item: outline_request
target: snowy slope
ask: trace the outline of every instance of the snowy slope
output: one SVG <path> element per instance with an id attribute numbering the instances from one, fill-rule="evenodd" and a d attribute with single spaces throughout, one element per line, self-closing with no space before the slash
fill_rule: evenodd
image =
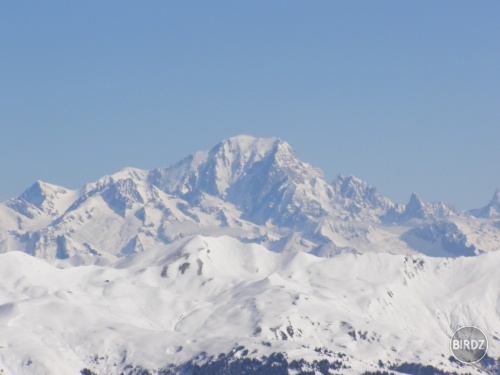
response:
<path id="1" fill-rule="evenodd" d="M 0 368 L 4 374 L 76 374 L 85 367 L 99 374 L 132 373 L 132 368 L 159 370 L 170 364 L 179 365 L 197 356 L 202 359 L 244 346 L 247 356 L 258 358 L 276 352 L 286 352 L 290 359 L 320 359 L 341 360 L 344 374 L 379 370 L 379 359 L 385 365 L 409 362 L 430 365 L 448 371 L 458 371 L 457 365 L 449 361 L 449 337 L 458 326 L 472 324 L 480 326 L 490 337 L 489 356 L 495 358 L 500 355 L 500 275 L 497 271 L 500 263 L 500 252 L 465 258 L 449 259 L 383 254 L 345 254 L 329 259 L 302 253 L 276 253 L 254 244 L 243 244 L 229 237 L 213 238 L 197 236 L 178 241 L 161 249 L 149 250 L 118 261 L 109 266 L 71 267 L 70 260 L 60 261 L 59 268 L 18 251 L 0 255 L 0 322 Z M 469 366 L 460 370 L 479 374 L 477 367 Z"/>

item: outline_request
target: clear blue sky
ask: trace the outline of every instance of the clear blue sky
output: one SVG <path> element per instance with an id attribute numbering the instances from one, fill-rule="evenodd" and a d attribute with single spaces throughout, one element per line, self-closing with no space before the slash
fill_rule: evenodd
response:
<path id="1" fill-rule="evenodd" d="M 127 166 L 149 169 L 168 165 L 197 150 L 209 148 L 221 140 L 242 133 L 261 137 L 276 136 L 290 142 L 299 158 L 322 168 L 330 181 L 337 174 L 353 174 L 376 186 L 381 193 L 403 204 L 414 190 L 426 201 L 446 200 L 465 210 L 485 204 L 500 185 L 500 0 L 471 1 L 332 1 L 85 1 L 0 1 L 0 201 L 17 195 L 38 179 L 74 189 Z"/>

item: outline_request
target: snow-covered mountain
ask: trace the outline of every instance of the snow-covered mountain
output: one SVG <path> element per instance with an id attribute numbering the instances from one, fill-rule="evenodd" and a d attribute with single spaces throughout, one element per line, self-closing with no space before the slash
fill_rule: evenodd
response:
<path id="1" fill-rule="evenodd" d="M 373 186 L 353 176 L 339 176 L 329 184 L 322 171 L 297 159 L 290 145 L 278 138 L 262 139 L 246 136 L 237 136 L 224 141 L 207 151 L 198 152 L 169 167 L 149 171 L 127 168 L 76 190 L 71 190 L 39 181 L 18 197 L 0 204 L 0 252 L 18 250 L 49 259 L 91 254 L 110 258 L 139 252 L 169 243 L 183 237 L 199 234 L 216 236 L 227 234 L 246 242 L 258 243 L 276 251 L 303 251 L 325 256 L 347 251 L 361 253 L 369 251 L 408 254 L 422 252 L 429 255 L 442 256 L 473 255 L 500 249 L 499 194 L 484 208 L 467 213 L 456 211 L 449 203 L 425 203 L 414 192 L 406 205 L 396 204 L 379 194 Z"/>
<path id="2" fill-rule="evenodd" d="M 494 219 L 500 219 L 500 191 L 498 188 L 495 192 L 493 197 L 489 203 L 484 207 L 477 209 L 471 210 L 470 213 L 474 216 L 479 218 Z"/>
<path id="3" fill-rule="evenodd" d="M 297 159 L 290 145 L 278 138 L 264 139 L 240 136 L 223 141 L 210 150 L 196 153 L 171 166 L 148 171 L 128 167 L 74 191 L 39 181 L 17 197 L 0 204 L 0 375 L 37 374 L 145 374 L 342 373 L 500 373 L 500 273 L 500 193 L 484 208 L 462 213 L 445 202 L 426 203 L 414 192 L 407 204 L 397 204 L 377 192 L 376 188 L 353 176 L 339 176 L 330 184 L 320 170 Z M 460 325 L 479 325 L 490 337 L 489 356 L 477 366 L 463 366 L 449 357 L 449 336 Z"/>
<path id="4" fill-rule="evenodd" d="M 258 139 L 247 136 L 241 136 L 228 139 L 206 152 L 198 153 L 169 168 L 152 171 L 150 178 L 151 183 L 166 192 L 181 197 L 194 206 L 203 200 L 206 194 L 219 198 L 232 204 L 241 212 L 244 219 L 259 224 L 271 223 L 278 226 L 292 227 L 309 222 L 330 212 L 330 200 L 332 196 L 332 188 L 326 181 L 320 170 L 298 160 L 289 144 L 278 139 Z"/>
<path id="5" fill-rule="evenodd" d="M 424 203 L 416 193 L 412 193 L 409 202 L 405 205 L 404 209 L 398 217 L 399 222 L 405 224 L 412 221 L 432 221 L 438 219 L 445 219 L 458 214 L 453 206 L 444 202 Z"/>
<path id="6" fill-rule="evenodd" d="M 341 207 L 346 219 L 350 218 L 355 218 L 380 222 L 380 217 L 385 216 L 390 210 L 398 212 L 398 207 L 387 198 L 382 196 L 377 192 L 376 188 L 361 180 L 351 175 L 347 176 L 339 175 L 332 183 L 338 207 Z"/>
<path id="7" fill-rule="evenodd" d="M 0 255 L 0 370 L 4 375 L 43 374 L 107 374 L 152 374 L 307 373 L 360 373 L 393 370 L 397 373 L 495 373 L 495 359 L 500 353 L 499 297 L 500 293 L 500 251 L 474 257 L 444 258 L 367 253 L 359 255 L 348 253 L 332 258 L 321 258 L 302 253 L 275 253 L 255 244 L 244 244 L 230 237 L 214 238 L 195 236 L 162 247 L 126 257 L 106 266 L 74 267 L 75 258 L 59 261 L 56 266 L 17 251 Z M 480 326 L 490 338 L 488 359 L 478 365 L 464 367 L 450 357 L 449 338 L 457 327 L 473 324 Z M 415 372 L 405 371 L 412 362 Z"/>

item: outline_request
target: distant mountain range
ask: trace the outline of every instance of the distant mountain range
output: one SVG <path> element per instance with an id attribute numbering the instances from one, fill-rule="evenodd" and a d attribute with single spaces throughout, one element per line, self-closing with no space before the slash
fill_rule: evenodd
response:
<path id="1" fill-rule="evenodd" d="M 413 192 L 407 205 L 399 205 L 380 195 L 373 186 L 353 176 L 339 176 L 331 183 L 327 181 L 322 171 L 297 159 L 289 144 L 277 138 L 261 139 L 248 136 L 238 136 L 223 141 L 207 151 L 198 152 L 169 167 L 149 171 L 127 168 L 76 190 L 71 190 L 39 181 L 19 196 L 0 204 L 0 252 L 19 250 L 40 257 L 50 259 L 74 257 L 88 263 L 95 254 L 107 259 L 136 253 L 170 243 L 180 238 L 197 234 L 210 236 L 229 235 L 242 241 L 261 244 L 275 251 L 306 251 L 323 257 L 345 252 L 385 252 L 401 254 L 423 253 L 432 256 L 472 256 L 500 249 L 500 194 L 497 189 L 492 200 L 484 207 L 466 212 L 460 212 L 445 202 L 425 203 Z"/>

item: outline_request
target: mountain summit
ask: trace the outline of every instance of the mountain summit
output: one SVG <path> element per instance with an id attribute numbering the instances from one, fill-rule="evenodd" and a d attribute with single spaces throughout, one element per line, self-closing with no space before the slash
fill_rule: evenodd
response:
<path id="1" fill-rule="evenodd" d="M 289 144 L 277 138 L 261 139 L 248 136 L 237 136 L 224 141 L 205 152 L 199 152 L 168 168 L 155 170 L 151 172 L 149 181 L 167 193 L 178 196 L 192 204 L 198 204 L 206 194 L 216 197 L 232 204 L 243 213 L 242 218 L 261 224 L 269 222 L 275 224 L 291 226 L 298 222 L 319 216 L 328 209 L 331 189 L 320 170 L 298 160 Z"/>
<path id="2" fill-rule="evenodd" d="M 280 153 L 293 152 L 288 144 L 276 138 L 260 139 L 247 136 L 236 136 L 222 142 L 207 151 L 198 152 L 169 167 L 155 170 L 151 172 L 150 181 L 166 192 L 186 198 L 192 197 L 203 192 L 223 198 L 228 194 L 228 189 L 245 176 L 253 167 L 274 154 Z"/>
<path id="3" fill-rule="evenodd" d="M 496 189 L 495 193 L 489 203 L 485 206 L 481 208 L 472 210 L 469 212 L 474 216 L 480 218 L 492 219 L 493 218 L 500 218 L 500 190 Z"/>

